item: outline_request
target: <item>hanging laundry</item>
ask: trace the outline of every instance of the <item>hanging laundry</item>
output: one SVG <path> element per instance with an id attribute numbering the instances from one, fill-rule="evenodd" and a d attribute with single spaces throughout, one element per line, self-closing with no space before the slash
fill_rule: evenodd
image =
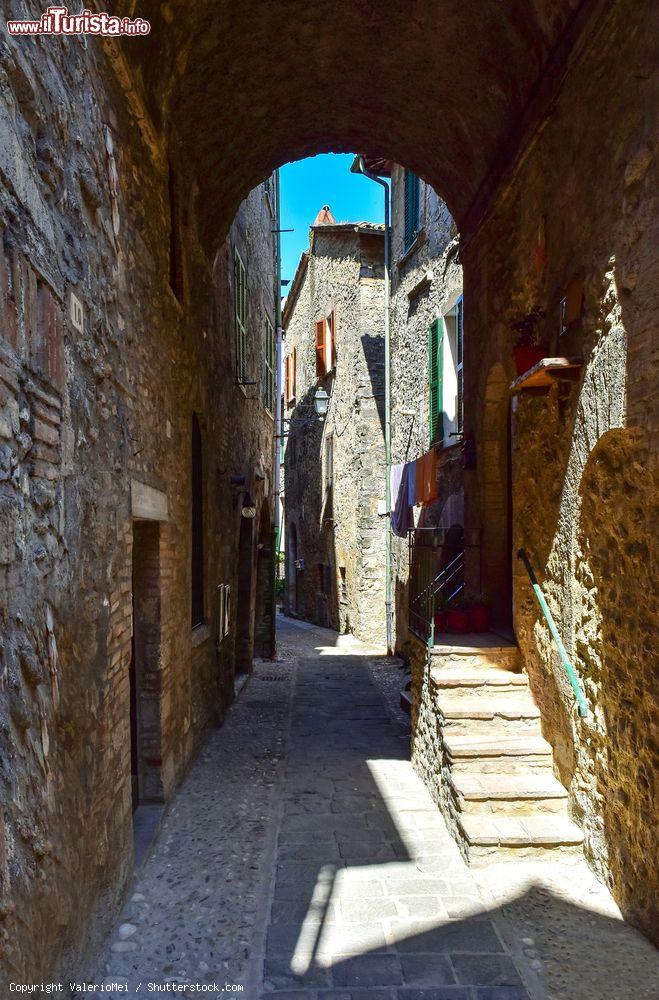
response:
<path id="1" fill-rule="evenodd" d="M 438 494 L 437 471 L 438 466 L 436 449 L 432 448 L 424 457 L 424 503 L 431 503 L 438 499 Z"/>
<path id="2" fill-rule="evenodd" d="M 416 504 L 420 504 L 424 503 L 424 488 L 425 476 L 424 472 L 425 460 L 425 455 L 424 455 L 417 458 L 415 462 L 416 500 Z"/>
<path id="3" fill-rule="evenodd" d="M 408 498 L 408 506 L 411 507 L 415 506 L 417 502 L 416 479 L 416 462 L 406 463 L 406 471 L 404 474 L 406 478 Z"/>
<path id="4" fill-rule="evenodd" d="M 391 524 L 391 530 L 397 537 L 406 537 L 409 524 L 408 489 L 407 482 L 407 463 L 402 463 L 392 466 L 390 470 Z"/>

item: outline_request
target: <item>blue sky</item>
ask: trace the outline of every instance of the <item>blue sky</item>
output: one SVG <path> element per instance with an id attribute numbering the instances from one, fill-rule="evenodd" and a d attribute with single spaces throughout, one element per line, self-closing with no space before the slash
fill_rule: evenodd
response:
<path id="1" fill-rule="evenodd" d="M 384 222 L 383 192 L 381 187 L 363 176 L 350 174 L 350 166 L 354 157 L 350 154 L 330 154 L 316 156 L 284 165 L 280 171 L 281 197 L 281 228 L 295 228 L 293 233 L 282 233 L 282 278 L 292 279 L 301 254 L 308 246 L 308 231 L 321 207 L 328 203 L 337 222 L 356 221 Z M 281 291 L 285 296 L 289 286 L 284 286 Z"/>

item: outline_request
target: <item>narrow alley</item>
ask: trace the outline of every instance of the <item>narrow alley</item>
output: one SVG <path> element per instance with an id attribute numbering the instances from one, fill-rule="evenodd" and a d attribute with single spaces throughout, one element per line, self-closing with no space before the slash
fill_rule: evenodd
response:
<path id="1" fill-rule="evenodd" d="M 552 868 L 545 883 L 536 864 L 531 884 L 507 865 L 503 885 L 466 866 L 435 805 L 409 763 L 409 733 L 396 704 L 398 663 L 349 636 L 278 617 L 280 658 L 275 662 L 260 661 L 223 727 L 210 737 L 168 809 L 152 853 L 140 870 L 98 971 L 96 983 L 115 990 L 104 995 L 144 996 L 150 984 L 188 996 L 201 989 L 275 1000 L 523 1000 L 527 998 L 655 997 L 659 966 L 655 950 L 643 936 L 622 921 L 616 906 L 582 861 Z M 567 959 L 580 969 L 578 989 L 566 973 Z"/>
<path id="2" fill-rule="evenodd" d="M 0 1000 L 20 995 L 236 995 L 266 1000 L 659 1000 L 659 811 L 657 335 L 659 5 L 635 0 L 387 0 L 115 0 L 109 13 L 47 6 L 42 0 L 0 0 Z"/>

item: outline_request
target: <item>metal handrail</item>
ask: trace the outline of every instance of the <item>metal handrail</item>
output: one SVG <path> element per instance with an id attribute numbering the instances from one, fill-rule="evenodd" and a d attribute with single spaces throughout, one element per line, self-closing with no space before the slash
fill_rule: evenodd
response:
<path id="1" fill-rule="evenodd" d="M 576 698 L 579 716 L 585 718 L 588 714 L 588 708 L 578 675 L 569 658 L 550 611 L 525 550 L 521 547 L 517 553 L 517 557 L 523 561 L 531 582 L 534 593 L 556 644 L 560 659 Z"/>

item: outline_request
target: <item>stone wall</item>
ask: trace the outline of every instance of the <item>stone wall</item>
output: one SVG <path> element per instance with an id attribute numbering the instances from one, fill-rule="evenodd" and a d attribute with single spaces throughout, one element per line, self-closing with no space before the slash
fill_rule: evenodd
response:
<path id="1" fill-rule="evenodd" d="M 430 446 L 428 336 L 430 324 L 454 306 L 462 290 L 462 271 L 459 260 L 459 244 L 455 225 L 445 204 L 429 184 L 421 182 L 420 205 L 420 230 L 412 246 L 406 250 L 404 244 L 404 168 L 394 164 L 391 177 L 392 221 L 391 327 L 392 370 L 391 408 L 392 418 L 392 464 L 413 460 L 428 450 Z M 438 500 L 426 506 L 414 508 L 414 526 L 450 528 L 454 523 L 463 525 L 463 456 L 460 442 L 450 442 L 438 448 Z M 408 605 L 409 552 L 407 539 L 393 537 L 392 549 L 395 613 L 394 617 L 397 648 L 409 656 Z"/>
<path id="2" fill-rule="evenodd" d="M 466 493 L 468 530 L 485 530 L 490 587 L 509 577 L 510 551 L 500 527 L 500 503 L 491 504 L 492 482 L 499 497 L 508 477 L 505 439 L 510 405 L 506 388 L 515 376 L 512 353 L 513 326 L 537 308 L 543 313 L 539 326 L 548 354 L 583 358 L 577 382 L 556 385 L 544 394 L 519 393 L 512 403 L 513 550 L 526 548 L 572 660 L 582 678 L 591 713 L 585 720 L 577 717 L 573 695 L 521 564 L 514 559 L 514 625 L 547 738 L 553 743 L 560 778 L 570 790 L 572 815 L 584 828 L 586 855 L 631 920 L 651 931 L 657 893 L 656 840 L 656 694 L 652 649 L 657 632 L 656 603 L 652 601 L 652 524 L 656 522 L 656 453 L 649 431 L 657 420 L 652 353 L 656 330 L 657 165 L 652 122 L 652 47 L 644 27 L 643 5 L 612 5 L 592 36 L 582 58 L 574 61 L 551 113 L 541 124 L 524 159 L 485 225 L 461 252 L 470 307 L 465 310 L 466 416 L 477 447 L 477 466 Z M 583 284 L 583 306 L 559 338 L 560 303 L 569 287 Z"/>
<path id="3" fill-rule="evenodd" d="M 147 607 L 149 662 L 144 681 L 140 746 L 144 795 L 167 798 L 210 724 L 219 721 L 232 697 L 233 634 L 217 650 L 217 584 L 228 581 L 235 592 L 240 501 L 228 477 L 243 474 L 258 507 L 269 504 L 273 425 L 260 400 L 261 342 L 265 310 L 274 318 L 273 214 L 261 187 L 249 195 L 211 268 L 196 238 L 200 209 L 182 157 L 168 157 L 125 72 L 115 73 L 107 58 L 116 50 L 73 39 L 0 41 L 0 616 L 0 855 L 1 993 L 8 996 L 7 982 L 79 975 L 114 916 L 132 870 L 130 696 L 133 555 L 141 560 L 136 574 Z M 204 624 L 191 631 L 191 420 L 195 411 L 201 424 L 204 504 Z M 248 377 L 260 384 L 243 388 L 235 384 L 233 244 L 248 262 Z M 134 489 L 155 502 L 148 550 L 133 542 Z M 72 319 L 72 292 L 81 303 L 82 319 Z"/>
<path id="4" fill-rule="evenodd" d="M 320 225 L 312 228 L 311 250 L 283 315 L 286 328 L 285 356 L 291 356 L 295 348 L 297 363 L 297 396 L 285 411 L 291 422 L 286 454 L 285 475 L 287 560 L 287 606 L 290 611 L 319 624 L 354 633 L 364 641 L 385 641 L 384 589 L 385 525 L 378 508 L 385 496 L 384 437 L 383 240 L 383 229 L 374 225 Z M 336 371 L 317 379 L 314 324 L 330 307 L 336 311 Z M 331 396 L 326 420 L 322 423 L 314 416 L 313 396 L 320 384 Z M 333 474 L 331 486 L 328 481 L 326 441 L 331 434 L 333 442 Z M 320 565 L 328 566 L 328 586 L 321 583 Z M 294 568 L 294 557 L 304 560 L 304 570 Z M 297 544 L 290 544 L 292 530 Z"/>

